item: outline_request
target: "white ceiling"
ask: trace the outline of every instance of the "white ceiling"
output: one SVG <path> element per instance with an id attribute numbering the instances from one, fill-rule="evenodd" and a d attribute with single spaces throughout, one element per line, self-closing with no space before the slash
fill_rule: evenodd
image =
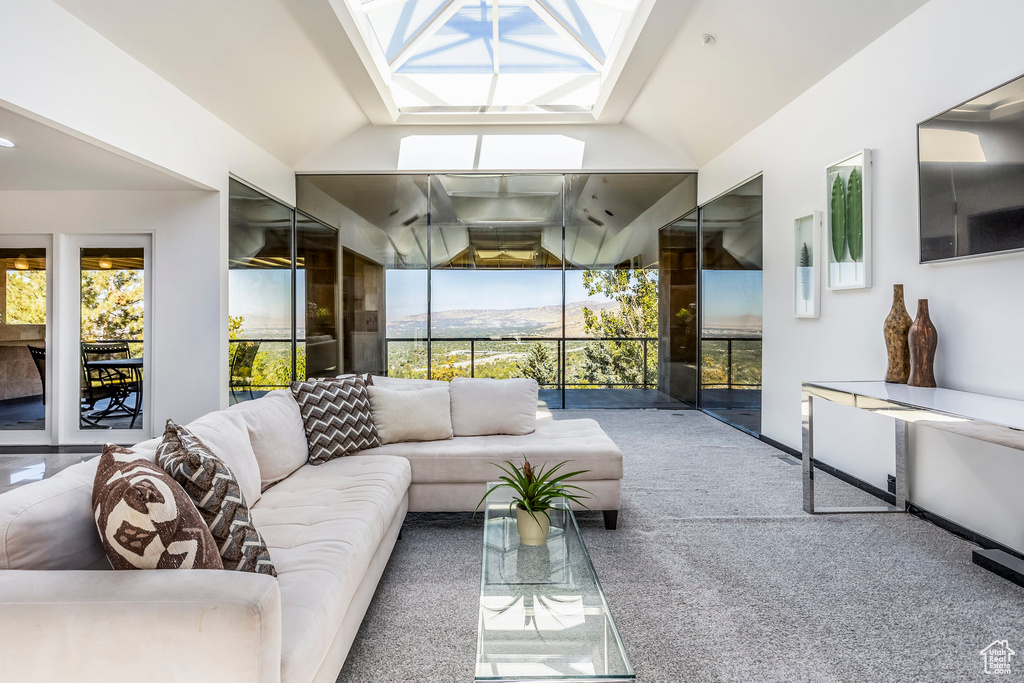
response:
<path id="1" fill-rule="evenodd" d="M 368 122 L 352 96 L 339 72 L 322 56 L 282 0 L 176 0 L 169 2 L 130 0 L 56 0 L 59 4 L 160 76 L 286 164 L 292 165 L 325 148 Z M 329 0 L 296 0 L 301 4 L 326 4 Z M 352 67 L 361 68 L 357 60 Z"/>
<path id="2" fill-rule="evenodd" d="M 14 148 L 0 148 L 0 190 L 193 190 L 197 188 L 190 183 L 107 150 L 47 125 L 0 107 L 0 136 L 15 142 Z"/>
<path id="3" fill-rule="evenodd" d="M 361 94 L 375 85 L 332 8 L 333 0 L 176 0 L 172 2 L 141 2 L 137 0 L 56 0 L 59 4 L 262 147 L 292 166 L 329 146 L 368 123 L 380 124 L 387 114 Z M 660 143 L 693 156 L 700 165 L 718 154 L 927 1 L 924 0 L 659 0 L 654 8 L 681 10 L 693 3 L 653 71 L 622 75 L 630 84 L 627 101 L 618 105 L 624 122 Z M 701 46 L 701 33 L 715 34 L 716 45 Z"/>
<path id="4" fill-rule="evenodd" d="M 699 0 L 687 18 L 625 117 L 624 122 L 653 138 L 691 155 L 699 166 L 716 156 L 921 6 L 928 0 Z M 716 36 L 715 44 L 705 47 L 699 38 L 706 33 Z"/>

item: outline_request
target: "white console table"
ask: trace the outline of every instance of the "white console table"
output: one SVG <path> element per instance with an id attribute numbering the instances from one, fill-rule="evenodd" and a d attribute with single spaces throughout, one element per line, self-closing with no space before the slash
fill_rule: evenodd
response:
<path id="1" fill-rule="evenodd" d="M 802 386 L 803 440 L 803 509 L 810 514 L 846 512 L 902 512 L 906 510 L 908 490 L 907 483 L 906 435 L 907 423 L 914 423 L 1024 451 L 1024 401 L 1020 401 L 940 388 L 924 388 L 881 382 L 805 382 Z M 815 506 L 814 484 L 813 411 L 817 400 L 827 401 L 895 418 L 896 428 L 895 505 L 843 508 Z"/>
<path id="2" fill-rule="evenodd" d="M 906 512 L 908 498 L 907 475 L 907 423 L 913 423 L 1024 451 L 1024 401 L 1020 401 L 946 389 L 913 387 L 882 382 L 804 382 L 802 388 L 803 442 L 803 509 L 810 514 L 849 512 Z M 851 507 L 820 507 L 815 505 L 814 482 L 813 414 L 815 401 L 828 401 L 887 416 L 895 420 L 896 474 L 895 505 Z M 998 549 L 979 549 L 973 551 L 973 563 L 1024 587 L 1024 559 Z"/>

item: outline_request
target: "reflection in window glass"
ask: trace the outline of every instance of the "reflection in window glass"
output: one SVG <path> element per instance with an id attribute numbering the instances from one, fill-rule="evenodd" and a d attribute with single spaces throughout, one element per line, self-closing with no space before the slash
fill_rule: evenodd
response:
<path id="1" fill-rule="evenodd" d="M 762 287 L 762 180 L 757 178 L 706 205 L 702 210 L 703 263 L 701 281 L 702 313 L 701 376 L 701 404 L 704 409 L 731 423 L 755 433 L 760 431 L 761 391 Z"/>
<path id="2" fill-rule="evenodd" d="M 0 333 L 4 342 L 0 347 L 0 366 L 4 370 L 0 375 L 0 430 L 45 430 L 46 316 L 47 289 L 46 266 L 46 250 L 42 248 L 0 249 L 0 262 L 5 272 L 3 292 L 0 301 Z"/>
<path id="3" fill-rule="evenodd" d="M 299 214 L 296 219 L 296 350 L 296 376 L 300 378 L 337 376 L 340 371 L 340 343 L 338 325 L 339 317 L 338 238 L 337 231 Z"/>
<path id="4" fill-rule="evenodd" d="M 292 210 L 285 206 L 242 184 L 232 180 L 230 184 L 229 261 L 229 385 L 232 402 L 257 397 L 271 390 L 288 386 L 293 377 L 293 362 L 301 360 L 300 375 L 305 377 L 305 354 L 299 359 L 294 359 L 293 331 Z"/>
<path id="5" fill-rule="evenodd" d="M 80 428 L 85 429 L 142 429 L 143 375 L 142 355 L 145 309 L 144 273 L 145 253 L 143 248 L 82 248 L 81 253 L 81 338 L 82 380 Z"/>

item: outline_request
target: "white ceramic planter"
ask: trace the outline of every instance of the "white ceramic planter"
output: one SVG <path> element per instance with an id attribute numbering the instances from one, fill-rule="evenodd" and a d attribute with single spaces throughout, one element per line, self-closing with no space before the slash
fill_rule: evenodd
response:
<path id="1" fill-rule="evenodd" d="M 550 527 L 549 515 L 544 512 L 535 512 L 533 517 L 528 511 L 516 507 L 517 527 L 522 545 L 533 546 L 540 546 L 545 545 Z"/>

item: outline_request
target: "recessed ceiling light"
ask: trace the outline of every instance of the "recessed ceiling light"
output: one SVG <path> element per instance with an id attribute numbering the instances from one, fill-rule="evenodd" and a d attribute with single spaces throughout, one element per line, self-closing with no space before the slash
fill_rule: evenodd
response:
<path id="1" fill-rule="evenodd" d="M 709 46 L 713 45 L 717 42 L 713 35 L 705 33 L 701 35 L 700 40 L 702 45 Z"/>
<path id="2" fill-rule="evenodd" d="M 0 147 L 11 148 L 15 146 L 13 142 L 6 138 L 0 137 Z"/>

